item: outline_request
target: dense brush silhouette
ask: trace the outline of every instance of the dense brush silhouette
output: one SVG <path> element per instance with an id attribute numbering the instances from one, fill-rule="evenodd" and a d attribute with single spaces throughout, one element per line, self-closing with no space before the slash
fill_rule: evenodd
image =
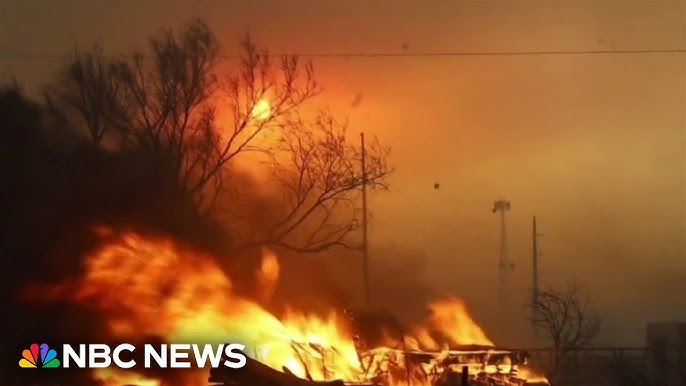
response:
<path id="1" fill-rule="evenodd" d="M 168 172 L 165 162 L 144 149 L 111 152 L 95 146 L 75 130 L 56 124 L 40 105 L 27 99 L 17 86 L 0 89 L 0 214 L 0 249 L 4 326 L 1 359 L 8 381 L 18 381 L 16 364 L 22 349 L 38 339 L 53 345 L 75 339 L 82 342 L 97 340 L 100 329 L 97 316 L 64 304 L 36 307 L 17 301 L 23 284 L 29 281 L 49 281 L 77 274 L 80 268 L 80 259 L 88 248 L 92 247 L 91 229 L 94 224 L 112 225 L 123 224 L 149 232 L 164 232 L 187 242 L 211 248 L 223 248 L 227 242 L 226 233 L 208 219 L 198 214 L 178 187 L 174 174 Z M 21 381 L 27 381 L 27 371 L 21 371 Z"/>

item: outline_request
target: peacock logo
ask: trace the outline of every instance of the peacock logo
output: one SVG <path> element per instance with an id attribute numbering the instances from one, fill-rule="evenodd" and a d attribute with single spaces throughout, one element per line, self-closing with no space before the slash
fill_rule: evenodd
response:
<path id="1" fill-rule="evenodd" d="M 56 368 L 60 367 L 60 361 L 57 357 L 57 353 L 54 349 L 50 349 L 48 345 L 44 343 L 40 344 L 35 343 L 30 345 L 29 349 L 24 349 L 22 353 L 22 357 L 19 361 L 19 366 L 22 368 Z"/>

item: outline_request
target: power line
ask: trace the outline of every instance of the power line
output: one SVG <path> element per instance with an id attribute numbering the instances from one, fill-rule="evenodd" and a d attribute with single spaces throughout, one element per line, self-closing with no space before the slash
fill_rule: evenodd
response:
<path id="1" fill-rule="evenodd" d="M 451 57 L 480 56 L 561 56 L 584 55 L 625 55 L 648 54 L 682 54 L 686 53 L 686 49 L 636 49 L 634 50 L 573 50 L 541 51 L 456 51 L 434 52 L 373 52 L 365 53 L 361 52 L 341 53 L 312 53 L 298 54 L 299 57 L 316 59 L 317 58 L 340 58 L 344 59 L 353 58 L 424 58 Z M 0 54 L 0 60 L 39 60 L 62 59 L 74 56 L 70 54 L 49 54 L 41 53 L 39 54 Z M 242 54 L 224 54 L 217 56 L 221 59 L 237 59 L 243 56 Z M 106 54 L 105 57 L 120 58 L 126 57 L 132 55 L 124 55 Z M 275 57 L 283 56 L 285 54 L 270 54 L 270 56 Z"/>

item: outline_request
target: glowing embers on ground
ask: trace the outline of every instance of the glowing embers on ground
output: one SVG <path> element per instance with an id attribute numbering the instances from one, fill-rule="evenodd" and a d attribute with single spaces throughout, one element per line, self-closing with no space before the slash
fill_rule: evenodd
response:
<path id="1" fill-rule="evenodd" d="M 320 381 L 339 379 L 349 382 L 382 381 L 395 386 L 406 384 L 409 373 L 414 385 L 429 385 L 432 379 L 425 374 L 450 352 L 445 350 L 463 345 L 480 345 L 488 348 L 494 345 L 469 315 L 463 302 L 455 298 L 430 303 L 431 314 L 427 322 L 410 330 L 401 343 L 391 340 L 365 354 L 357 351 L 347 315 L 333 311 L 326 317 L 311 315 L 291 308 L 278 318 L 255 301 L 238 296 L 232 290 L 232 284 L 215 257 L 182 246 L 170 239 L 101 229 L 102 245 L 86 258 L 84 274 L 77 280 L 47 289 L 41 289 L 43 295 L 83 305 L 99 313 L 106 321 L 110 339 L 122 341 L 136 341 L 150 337 L 158 337 L 168 342 L 218 343 L 237 342 L 246 345 L 246 354 L 277 371 L 287 371 L 299 377 Z M 277 284 L 280 270 L 276 254 L 263 248 L 262 263 L 256 277 L 262 299 L 270 298 Z M 145 377 L 132 372 L 101 369 L 96 371 L 96 377 L 109 386 L 131 384 L 160 385 L 160 381 L 151 376 Z M 429 361 L 418 366 L 407 366 L 408 351 L 431 350 Z M 209 370 L 195 371 L 184 377 L 186 386 L 207 385 Z M 483 374 L 497 374 L 502 370 L 483 361 L 469 365 Z"/>

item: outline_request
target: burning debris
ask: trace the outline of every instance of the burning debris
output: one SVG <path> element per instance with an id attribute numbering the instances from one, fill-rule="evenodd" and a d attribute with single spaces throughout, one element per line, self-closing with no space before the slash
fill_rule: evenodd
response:
<path id="1" fill-rule="evenodd" d="M 414 351 L 404 351 L 394 350 L 390 353 L 384 349 L 378 349 L 364 355 L 373 357 L 382 356 L 387 363 L 378 365 L 376 374 L 373 378 L 378 385 L 430 385 L 439 386 L 476 385 L 498 385 L 517 386 L 543 384 L 548 385 L 548 381 L 541 377 L 532 376 L 527 367 L 528 354 L 522 351 L 510 350 L 503 350 L 492 347 L 465 347 L 458 350 L 449 350 L 442 352 Z M 371 359 L 373 363 L 377 360 Z"/>
<path id="2" fill-rule="evenodd" d="M 239 386 L 373 385 L 382 386 L 502 385 L 517 386 L 547 383 L 544 378 L 532 375 L 525 352 L 497 349 L 471 317 L 462 301 L 455 298 L 439 301 L 429 305 L 431 314 L 425 323 L 397 333 L 397 328 L 381 325 L 382 338 L 373 341 L 358 333 L 364 329 L 352 316 L 352 312 L 331 312 L 326 317 L 289 309 L 278 314 L 269 311 L 257 301 L 235 293 L 230 278 L 218 264 L 216 258 L 179 245 L 170 239 L 145 236 L 135 233 L 100 229 L 103 245 L 86 258 L 84 274 L 78 279 L 54 285 L 34 285 L 27 289 L 28 300 L 66 301 L 90 308 L 104 317 L 108 336 L 114 340 L 134 341 L 154 337 L 170 342 L 222 343 L 228 339 L 245 344 L 249 364 L 242 369 L 190 370 L 181 383 L 176 373 L 140 374 L 100 369 L 94 371 L 93 378 L 107 386 L 121 386 L 125 384 L 205 386 L 209 379 L 212 384 Z M 264 250 L 259 285 L 266 287 L 257 297 L 266 298 L 272 294 L 279 275 L 278 259 L 272 251 Z M 41 295 L 31 299 L 30 293 Z"/>
<path id="3" fill-rule="evenodd" d="M 262 364 L 254 359 L 250 359 L 246 367 L 237 371 L 218 369 L 212 370 L 209 380 L 212 386 L 281 386 L 352 385 L 389 386 L 393 385 L 444 386 L 487 386 L 500 385 L 505 386 L 550 385 L 545 378 L 533 376 L 526 368 L 528 355 L 522 351 L 475 347 L 443 352 L 406 351 L 385 348 L 378 348 L 361 354 L 361 361 L 365 373 L 362 379 L 348 380 L 336 378 L 335 371 L 327 371 L 326 357 L 322 356 L 321 364 L 322 371 L 330 376 L 322 380 L 315 380 L 307 371 L 304 379 L 295 375 L 285 366 L 279 371 Z M 322 353 L 321 348 L 316 348 L 317 353 Z M 303 351 L 299 356 L 306 355 Z"/>

